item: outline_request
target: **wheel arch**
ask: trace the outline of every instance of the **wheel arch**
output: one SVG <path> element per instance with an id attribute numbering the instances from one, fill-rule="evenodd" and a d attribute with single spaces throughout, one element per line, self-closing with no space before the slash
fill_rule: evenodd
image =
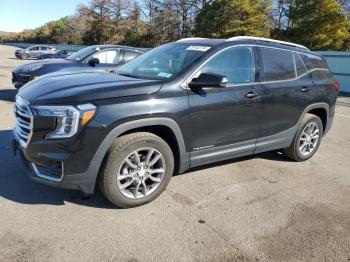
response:
<path id="1" fill-rule="evenodd" d="M 327 110 L 324 108 L 315 108 L 313 109 L 312 109 L 307 113 L 312 114 L 318 116 L 321 120 L 322 122 L 323 130 L 326 130 L 328 123 L 328 119 Z"/>
<path id="2" fill-rule="evenodd" d="M 89 181 L 94 181 L 95 183 L 86 186 L 82 191 L 92 193 L 94 190 L 97 177 L 104 158 L 106 154 L 114 140 L 123 135 L 134 132 L 143 131 L 143 132 L 147 131 L 159 135 L 165 140 L 170 138 L 164 135 L 164 132 L 171 130 L 173 138 L 177 138 L 176 139 L 178 154 L 178 171 L 182 172 L 189 168 L 189 154 L 186 150 L 185 143 L 181 130 L 177 123 L 171 118 L 157 117 L 159 118 L 150 118 L 135 120 L 121 124 L 112 129 L 104 139 L 98 148 L 93 157 L 85 174 L 83 174 L 87 176 Z M 161 132 L 157 132 L 157 127 L 161 127 L 163 129 Z"/>
<path id="3" fill-rule="evenodd" d="M 326 134 L 330 127 L 329 112 L 329 105 L 326 103 L 316 103 L 308 106 L 304 111 L 302 115 L 299 120 L 298 125 L 299 125 L 303 117 L 308 113 L 318 116 L 321 120 L 322 121 L 324 134 Z"/>
<path id="4" fill-rule="evenodd" d="M 175 162 L 175 172 L 178 172 L 180 169 L 180 148 L 178 139 L 175 134 L 173 130 L 173 129 L 166 125 L 161 125 L 157 124 L 159 125 L 152 125 L 135 128 L 128 130 L 118 136 L 119 137 L 129 134 L 139 132 L 146 132 L 154 134 L 163 139 L 170 147 L 173 153 L 174 158 Z"/>

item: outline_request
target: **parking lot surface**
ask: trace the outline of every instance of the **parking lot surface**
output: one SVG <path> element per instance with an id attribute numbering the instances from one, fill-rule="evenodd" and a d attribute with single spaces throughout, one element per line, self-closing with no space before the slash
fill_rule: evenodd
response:
<path id="1" fill-rule="evenodd" d="M 28 62 L 14 59 L 14 47 L 0 46 L 0 234 L 0 261 L 199 261 L 350 261 L 350 98 L 339 98 L 333 128 L 324 139 L 318 152 L 311 160 L 301 163 L 292 162 L 276 151 L 210 165 L 173 177 L 166 191 L 152 203 L 136 208 L 124 210 L 115 208 L 98 192 L 91 198 L 83 198 L 79 192 L 52 188 L 31 181 L 26 175 L 18 157 L 13 157 L 10 148 L 11 130 L 14 126 L 13 103 L 16 91 L 11 84 L 11 70 L 14 66 Z"/>

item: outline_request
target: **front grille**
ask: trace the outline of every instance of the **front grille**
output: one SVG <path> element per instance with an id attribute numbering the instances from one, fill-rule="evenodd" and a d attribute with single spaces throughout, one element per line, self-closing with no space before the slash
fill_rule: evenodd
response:
<path id="1" fill-rule="evenodd" d="M 20 97 L 16 97 L 15 110 L 15 127 L 14 129 L 19 141 L 21 145 L 21 146 L 25 147 L 28 143 L 32 133 L 32 115 L 28 106 L 28 104 L 25 100 Z"/>

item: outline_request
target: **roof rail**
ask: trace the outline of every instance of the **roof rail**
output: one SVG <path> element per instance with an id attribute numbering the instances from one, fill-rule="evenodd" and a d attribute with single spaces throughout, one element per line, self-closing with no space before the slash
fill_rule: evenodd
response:
<path id="1" fill-rule="evenodd" d="M 208 38 L 194 37 L 190 37 L 192 38 L 183 38 L 179 40 L 175 41 L 178 42 L 180 42 L 190 40 L 204 40 Z"/>
<path id="2" fill-rule="evenodd" d="M 300 48 L 305 49 L 309 51 L 310 51 L 308 48 L 302 45 L 297 44 L 289 42 L 277 40 L 266 38 L 259 37 L 243 36 L 236 36 L 238 37 L 233 37 L 226 40 L 227 41 L 234 41 L 245 40 L 262 41 L 274 43 L 291 46 Z"/>

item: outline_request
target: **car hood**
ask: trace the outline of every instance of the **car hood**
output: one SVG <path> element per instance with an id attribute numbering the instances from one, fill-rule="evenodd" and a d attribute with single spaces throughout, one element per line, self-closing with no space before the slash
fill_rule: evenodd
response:
<path id="1" fill-rule="evenodd" d="M 13 71 L 13 72 L 18 73 L 23 72 L 25 68 L 34 66 L 38 65 L 42 65 L 43 66 L 55 64 L 55 65 L 62 64 L 62 65 L 64 64 L 66 65 L 74 63 L 75 62 L 65 59 L 49 59 L 45 60 L 41 60 L 24 64 L 16 67 Z"/>
<path id="2" fill-rule="evenodd" d="M 85 72 L 76 71 L 72 72 L 53 73 L 32 81 L 27 84 L 20 89 L 18 95 L 25 99 L 31 104 L 50 104 L 73 103 L 77 103 L 101 99 L 148 94 L 156 92 L 160 89 L 162 81 L 158 80 L 148 80 L 123 76 L 105 71 L 83 71 Z"/>

